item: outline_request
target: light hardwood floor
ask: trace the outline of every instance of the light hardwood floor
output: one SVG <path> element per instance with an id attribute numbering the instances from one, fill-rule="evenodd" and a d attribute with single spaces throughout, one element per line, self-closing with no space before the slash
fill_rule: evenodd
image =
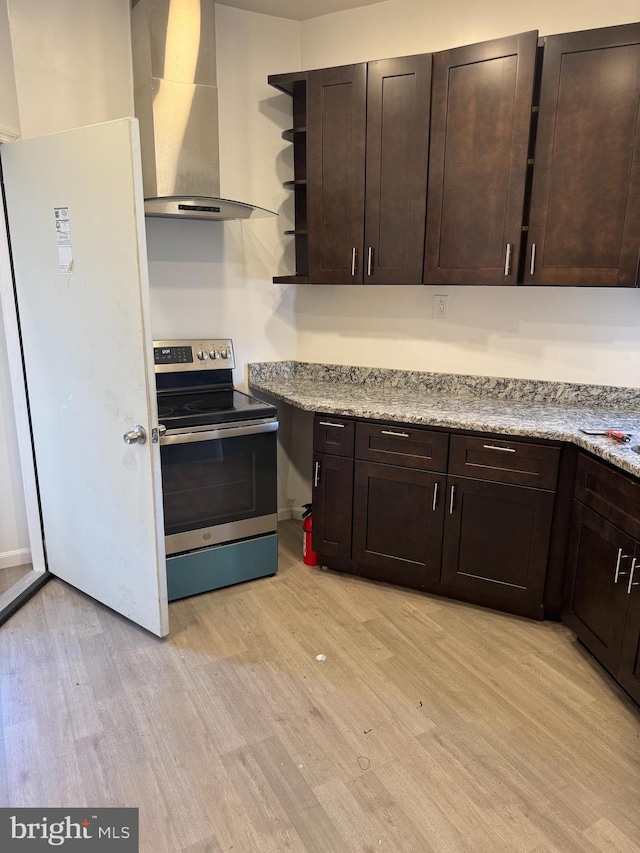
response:
<path id="1" fill-rule="evenodd" d="M 0 595 L 1 595 L 13 586 L 16 582 L 27 574 L 32 571 L 32 564 L 26 564 L 24 565 L 16 566 L 0 569 Z"/>
<path id="2" fill-rule="evenodd" d="M 142 853 L 267 853 L 271 851 L 379 851 L 475 853 L 604 853 L 640 851 L 640 713 L 562 625 L 531 621 L 303 566 L 300 522 L 282 523 L 280 575 L 173 603 L 170 607 L 171 636 L 162 642 L 54 579 L 0 629 L 2 739 L 0 743 L 0 806 L 139 806 Z"/>

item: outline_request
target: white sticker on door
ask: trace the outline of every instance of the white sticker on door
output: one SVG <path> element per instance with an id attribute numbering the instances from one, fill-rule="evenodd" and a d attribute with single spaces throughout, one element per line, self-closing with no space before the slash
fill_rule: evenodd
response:
<path id="1" fill-rule="evenodd" d="M 73 264 L 72 245 L 70 229 L 69 211 L 68 207 L 55 207 L 54 212 L 55 220 L 60 273 L 66 274 L 71 273 Z"/>

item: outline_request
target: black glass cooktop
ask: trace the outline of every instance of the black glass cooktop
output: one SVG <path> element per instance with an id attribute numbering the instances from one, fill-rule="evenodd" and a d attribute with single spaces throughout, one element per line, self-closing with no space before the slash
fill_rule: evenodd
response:
<path id="1" fill-rule="evenodd" d="M 233 389 L 185 389 L 171 393 L 166 391 L 158 395 L 158 408 L 159 422 L 169 429 L 199 426 L 275 416 L 277 411 L 275 407 Z"/>

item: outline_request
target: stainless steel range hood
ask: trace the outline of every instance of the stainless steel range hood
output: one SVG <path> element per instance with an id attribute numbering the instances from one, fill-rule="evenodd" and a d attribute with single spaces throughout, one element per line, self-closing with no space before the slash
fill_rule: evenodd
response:
<path id="1" fill-rule="evenodd" d="M 223 220 L 254 218 L 277 215 L 272 211 L 245 203 L 220 198 L 220 182 L 214 0 L 132 0 L 131 22 L 135 113 L 140 125 L 145 211 L 150 216 Z"/>

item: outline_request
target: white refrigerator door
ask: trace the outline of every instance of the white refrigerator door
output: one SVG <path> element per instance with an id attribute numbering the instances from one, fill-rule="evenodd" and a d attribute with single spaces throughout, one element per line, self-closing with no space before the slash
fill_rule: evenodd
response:
<path id="1" fill-rule="evenodd" d="M 4 145 L 1 151 L 18 306 L 25 363 L 48 568 L 55 575 L 160 637 L 168 634 L 168 620 L 159 445 L 151 442 L 151 429 L 157 425 L 138 125 L 136 119 L 124 119 Z M 144 444 L 125 444 L 123 436 L 140 424 L 148 436 Z"/>

